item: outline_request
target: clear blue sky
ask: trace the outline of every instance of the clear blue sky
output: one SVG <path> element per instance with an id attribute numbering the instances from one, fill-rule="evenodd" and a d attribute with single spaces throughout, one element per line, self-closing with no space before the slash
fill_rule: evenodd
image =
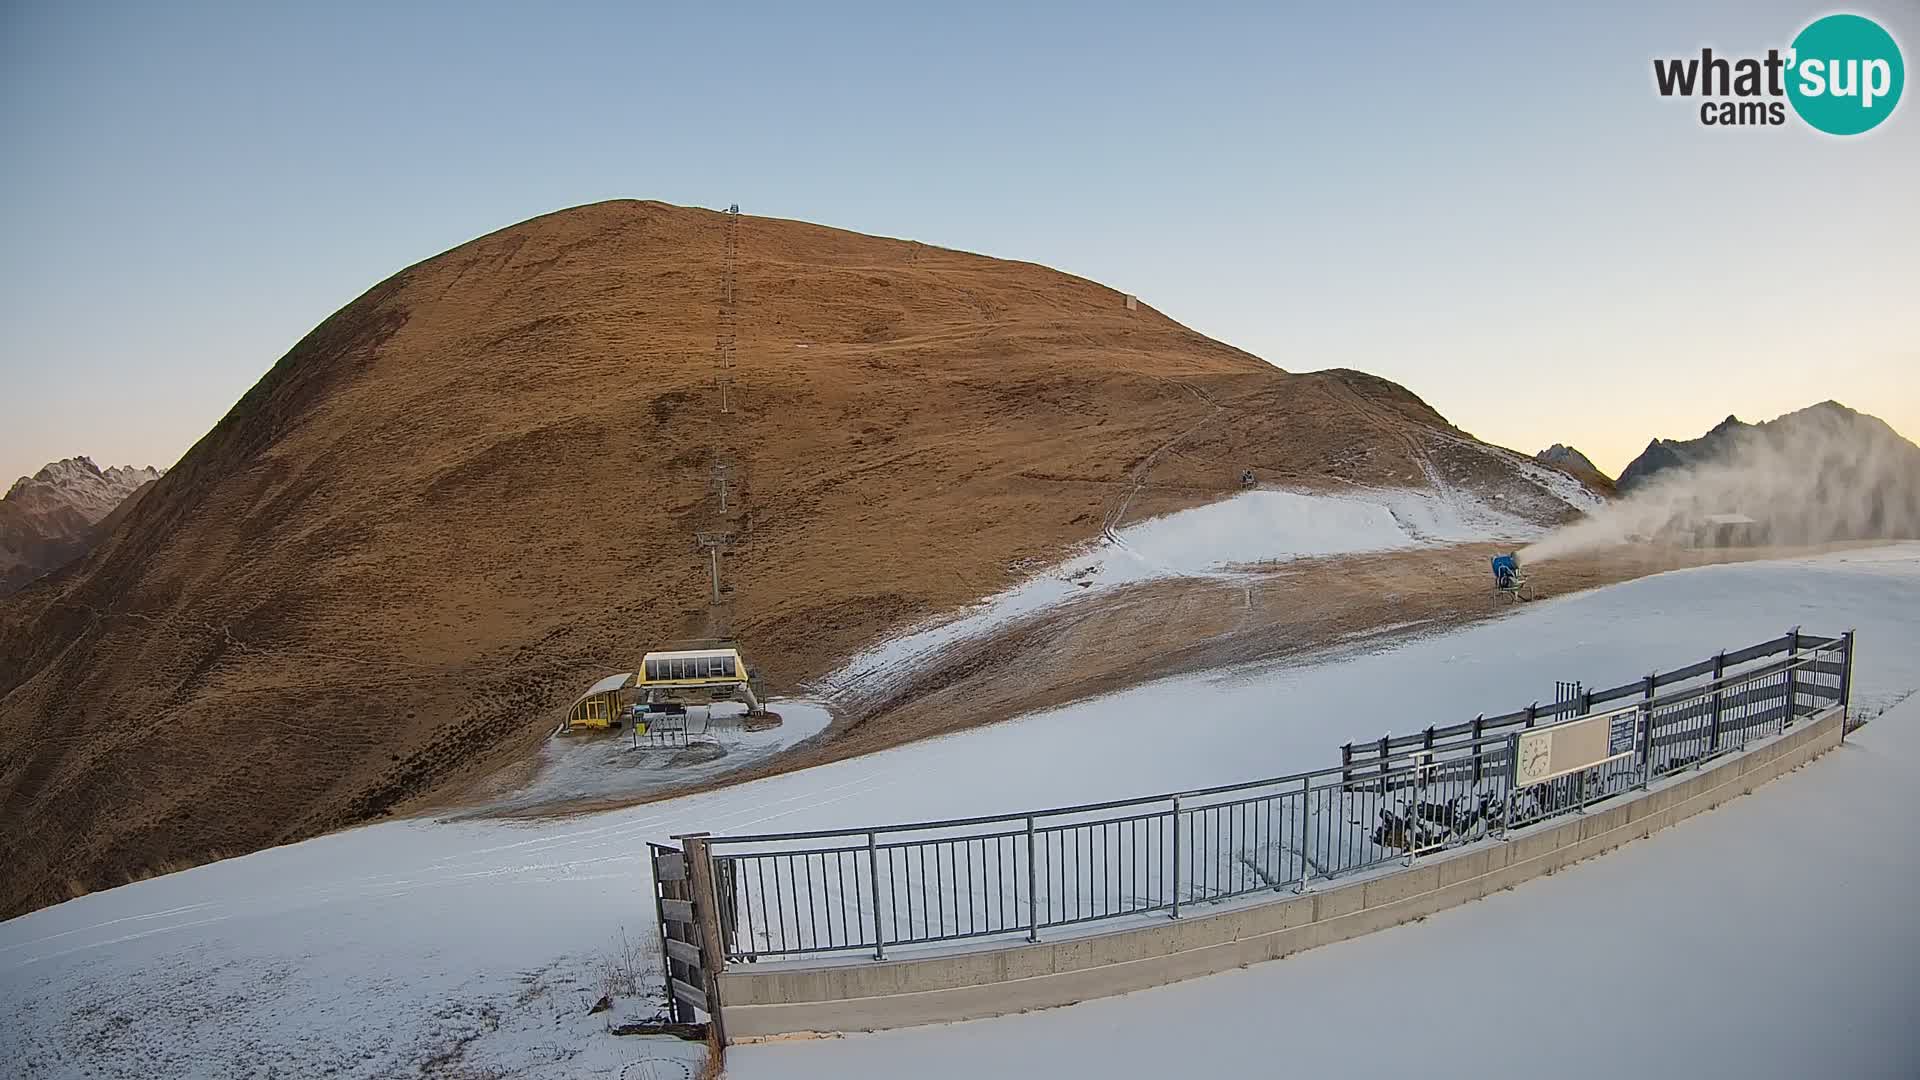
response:
<path id="1" fill-rule="evenodd" d="M 1183 322 L 1292 370 L 1353 366 L 1399 380 L 1476 435 L 1524 450 L 1569 440 L 1615 471 L 1652 435 L 1696 435 L 1730 412 L 1756 420 L 1832 396 L 1920 435 L 1920 92 L 1871 135 L 1835 140 L 1804 128 L 1702 128 L 1692 105 L 1653 93 L 1652 57 L 1779 48 L 1827 5 L 1754 0 L 1588 5 L 1514 3 L 1255 5 L 1134 14 L 1131 5 L 947 5 L 923 15 L 913 5 L 5 4 L 0 24 L 0 483 L 60 455 L 170 465 L 305 331 L 386 274 L 480 234 L 564 206 L 621 196 L 743 209 L 1044 263 L 1131 291 Z M 1920 64 L 1920 10 L 1903 0 L 1848 8 L 1881 20 Z"/>

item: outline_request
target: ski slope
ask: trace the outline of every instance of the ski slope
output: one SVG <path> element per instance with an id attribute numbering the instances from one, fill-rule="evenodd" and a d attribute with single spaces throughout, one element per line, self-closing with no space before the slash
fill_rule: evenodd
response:
<path id="1" fill-rule="evenodd" d="M 864 651 L 822 682 L 835 688 L 900 678 L 918 664 L 955 641 L 986 635 L 1042 611 L 1114 588 L 1170 577 L 1246 581 L 1251 567 L 1312 558 L 1488 540 L 1530 540 L 1544 534 L 1545 528 L 1434 479 L 1434 490 L 1362 488 L 1335 494 L 1263 489 L 1137 523 L 1107 534 L 1097 549 L 1051 567 L 954 617 L 941 617 Z M 1585 491 L 1576 480 L 1560 475 L 1578 491 Z"/>
<path id="2" fill-rule="evenodd" d="M 1860 629 L 1856 705 L 1884 706 L 1920 684 L 1920 543 L 1799 560 L 1702 567 L 1525 606 L 1507 618 L 1373 652 L 1333 652 L 1318 664 L 1167 681 L 1008 723 L 688 798 L 572 819 L 528 823 L 401 821 L 373 825 L 88 896 L 0 924 L 0 1059 L 22 1077 L 327 1075 L 350 1078 L 417 1074 L 429 1060 L 449 1075 L 536 1077 L 612 1076 L 639 1055 L 693 1053 L 686 1047 L 611 1036 L 588 1010 L 622 932 L 650 961 L 653 913 L 643 844 L 689 830 L 732 832 L 847 826 L 1022 809 L 1246 779 L 1333 762 L 1340 742 L 1498 711 L 1551 695 L 1555 678 L 1605 684 L 1778 634 L 1796 623 L 1818 632 Z M 1460 960 L 1422 996 L 1464 995 L 1483 1003 L 1510 1000 L 1527 978 Z M 1865 888 L 1913 870 L 1904 828 L 1881 825 L 1882 862 Z M 1425 1013 L 1355 991 L 1343 999 L 1354 1023 Z M 812 1068 L 813 1046 L 754 1062 L 772 1046 L 739 1057 L 757 1076 Z M 1914 722 L 1912 706 L 1876 723 L 1880 735 Z M 1689 822 L 1663 843 L 1685 845 L 1700 832 Z M 1727 960 L 1726 992 L 1742 988 L 1743 970 Z M 1269 967 L 1292 974 L 1314 953 Z M 1401 978 L 1392 994 L 1413 994 L 1421 984 Z M 1773 788 L 1740 805 L 1770 801 Z M 1320 1011 L 1302 1023 L 1327 1026 Z"/>

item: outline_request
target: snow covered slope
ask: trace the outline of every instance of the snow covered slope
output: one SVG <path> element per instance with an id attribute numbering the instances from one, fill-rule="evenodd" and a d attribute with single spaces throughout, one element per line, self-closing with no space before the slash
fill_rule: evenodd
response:
<path id="1" fill-rule="evenodd" d="M 1243 492 L 1228 499 L 1151 519 L 1108 534 L 1097 550 L 1049 568 L 1016 587 L 985 600 L 959 616 L 939 619 L 862 652 L 824 681 L 838 688 L 880 675 L 897 680 L 920 661 L 954 641 L 987 634 L 1048 609 L 1114 587 L 1173 577 L 1239 579 L 1247 576 L 1243 568 L 1309 558 L 1495 539 L 1527 540 L 1545 534 L 1544 527 L 1443 485 L 1433 491 L 1409 489 L 1362 489 L 1336 494 L 1265 489 Z"/>
<path id="2" fill-rule="evenodd" d="M 323 1075 L 351 1078 L 415 1074 L 430 1059 L 448 1073 L 522 1077 L 617 1077 L 621 1063 L 664 1050 L 602 1033 L 601 1017 L 585 1015 L 622 935 L 650 958 L 653 913 L 643 843 L 699 828 L 718 832 L 827 827 L 1012 810 L 1245 779 L 1334 762 L 1340 741 L 1462 719 L 1548 697 L 1560 677 L 1604 683 L 1775 635 L 1796 623 L 1818 632 L 1860 629 L 1856 704 L 1885 706 L 1920 683 L 1920 544 L 1794 561 L 1729 565 L 1678 572 L 1527 606 L 1509 618 L 1313 666 L 1166 682 L 968 733 L 671 802 L 542 823 L 390 821 L 78 898 L 0 925 L 0 1058 L 23 1077 Z M 1881 862 L 1855 867 L 1867 889 L 1912 876 L 1914 853 L 1897 826 L 1905 810 L 1872 826 Z M 1392 980 L 1329 990 L 1350 1023 L 1378 1024 L 1386 993 L 1418 990 L 1402 964 Z M 1771 908 L 1772 932 L 1797 932 L 1816 917 L 1765 892 L 1803 887 L 1784 872 L 1753 882 L 1739 903 Z M 1503 978 L 1455 957 L 1434 986 L 1482 988 L 1458 996 L 1465 1002 L 1514 1001 Z M 1752 993 L 1754 957 L 1722 957 L 1725 936 L 1713 936 L 1702 971 L 1720 965 L 1723 993 Z M 740 1056 L 735 1067 L 770 1075 L 816 1067 L 803 1046 L 787 1057 Z M 1795 873 L 1854 872 L 1791 832 Z M 1332 1043 L 1328 1006 L 1309 1002 L 1288 1030 Z M 1447 917 L 1477 917 L 1493 901 L 1382 936 L 1401 945 Z M 1911 706 L 1870 726 L 1861 746 L 1915 720 Z M 1596 987 L 1613 987 L 1628 964 L 1595 954 Z M 1607 1053 L 1616 1069 L 1650 1031 L 1631 1005 L 1634 1040 Z M 1690 822 L 1655 842 L 1687 848 L 1702 828 Z M 1878 918 L 1869 899 L 1819 918 Z M 1428 1005 L 1390 1013 L 1426 1032 Z M 1274 1061 L 1272 1022 L 1248 1019 L 1270 1056 Z M 1806 814 L 1851 821 L 1815 794 Z M 1800 994 L 1821 1015 L 1843 1015 L 1835 1001 Z M 975 1052 L 966 1061 L 1012 1073 L 1005 1061 Z M 1292 979 L 1310 954 L 1269 967 Z M 1638 984 L 1654 1003 L 1667 1000 L 1661 987 Z M 1770 802 L 1772 787 L 1735 808 Z M 1144 1026 L 1132 1013 L 1112 1024 Z"/>
<path id="3" fill-rule="evenodd" d="M 1911 818 L 1911 781 L 1920 764 L 1920 698 L 1915 696 L 1851 737 L 1847 746 L 1746 798 L 1566 871 L 1411 924 L 1246 969 L 1080 1005 L 982 1021 L 828 1039 L 734 1047 L 728 1074 L 741 1080 L 901 1076 L 941 1078 L 1244 1076 L 1287 1075 L 1378 1076 L 1550 1075 L 1560 1080 L 1671 1076 L 1909 1078 L 1919 1074 L 1920 930 L 1912 905 L 1920 890 L 1920 855 L 1888 827 Z"/>

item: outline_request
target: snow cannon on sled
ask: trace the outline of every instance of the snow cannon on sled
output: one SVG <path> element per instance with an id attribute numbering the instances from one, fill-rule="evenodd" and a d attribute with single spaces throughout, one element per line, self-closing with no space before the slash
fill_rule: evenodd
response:
<path id="1" fill-rule="evenodd" d="M 1491 561 L 1492 570 L 1497 589 L 1508 598 L 1517 602 L 1531 600 L 1533 597 L 1528 580 L 1521 571 L 1517 555 L 1509 553 L 1494 556 Z"/>

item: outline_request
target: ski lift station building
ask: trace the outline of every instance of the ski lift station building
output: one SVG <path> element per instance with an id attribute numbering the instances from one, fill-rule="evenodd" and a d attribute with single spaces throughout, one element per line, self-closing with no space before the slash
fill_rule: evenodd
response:
<path id="1" fill-rule="evenodd" d="M 646 702 L 710 703 L 719 700 L 743 699 L 753 713 L 761 708 L 750 687 L 748 669 L 738 650 L 733 648 L 704 649 L 650 652 L 645 655 L 635 684 Z"/>
<path id="2" fill-rule="evenodd" d="M 598 681 L 573 701 L 567 713 L 566 725 L 568 729 L 579 727 L 603 729 L 610 727 L 619 715 L 621 693 L 635 682 L 635 672 L 624 672 L 610 675 Z"/>
<path id="3" fill-rule="evenodd" d="M 618 725 L 624 705 L 631 701 L 646 704 L 710 704 L 717 701 L 742 700 L 753 715 L 763 710 L 752 689 L 748 667 L 736 648 L 713 648 L 645 653 L 639 672 L 613 673 L 593 684 L 569 706 L 563 731 L 579 728 L 604 729 Z"/>

